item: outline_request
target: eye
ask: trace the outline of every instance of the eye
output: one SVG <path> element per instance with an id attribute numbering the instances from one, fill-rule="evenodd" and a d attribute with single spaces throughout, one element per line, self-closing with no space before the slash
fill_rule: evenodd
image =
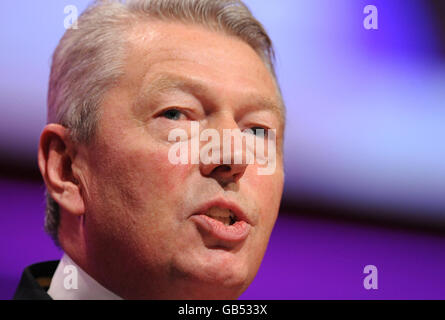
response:
<path id="1" fill-rule="evenodd" d="M 248 129 L 249 130 L 251 130 L 254 135 L 258 136 L 267 137 L 268 133 L 268 129 L 263 127 L 256 126 Z"/>
<path id="2" fill-rule="evenodd" d="M 164 117 L 170 120 L 180 120 L 182 114 L 183 115 L 184 115 L 182 112 L 177 109 L 170 109 L 165 111 L 160 114 L 161 117 Z"/>

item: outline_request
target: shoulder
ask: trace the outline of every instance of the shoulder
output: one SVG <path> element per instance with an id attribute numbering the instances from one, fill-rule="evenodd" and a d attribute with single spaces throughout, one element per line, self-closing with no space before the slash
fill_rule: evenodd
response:
<path id="1" fill-rule="evenodd" d="M 51 300 L 51 297 L 47 293 L 52 277 L 55 272 L 59 262 L 58 260 L 53 260 L 55 261 L 50 261 L 38 263 L 31 265 L 24 269 L 20 281 L 13 298 L 15 300 Z"/>

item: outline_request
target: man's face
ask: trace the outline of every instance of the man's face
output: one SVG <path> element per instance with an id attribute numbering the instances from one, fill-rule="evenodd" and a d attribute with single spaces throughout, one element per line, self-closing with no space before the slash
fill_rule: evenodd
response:
<path id="1" fill-rule="evenodd" d="M 222 133 L 223 129 L 245 129 L 255 127 L 277 129 L 278 146 L 282 137 L 282 123 L 279 115 L 270 105 L 280 105 L 276 88 L 272 77 L 259 57 L 247 44 L 233 37 L 207 30 L 199 26 L 162 22 L 150 22 L 149 26 L 141 23 L 131 31 L 124 76 L 116 87 L 108 92 L 101 107 L 101 114 L 95 139 L 87 148 L 86 166 L 83 175 L 86 212 L 84 221 L 88 269 L 97 280 L 124 298 L 217 298 L 226 299 L 238 297 L 253 280 L 265 252 L 272 229 L 277 217 L 283 186 L 283 173 L 281 147 L 277 147 L 276 171 L 271 175 L 258 175 L 258 165 L 172 164 L 168 156 L 173 143 L 167 139 L 172 129 L 181 128 L 189 132 L 191 120 L 198 122 L 201 130 L 212 128 Z M 209 225 L 196 214 L 206 214 L 211 206 L 232 212 L 238 211 L 238 220 L 244 220 L 242 231 L 218 230 L 218 224 Z"/>

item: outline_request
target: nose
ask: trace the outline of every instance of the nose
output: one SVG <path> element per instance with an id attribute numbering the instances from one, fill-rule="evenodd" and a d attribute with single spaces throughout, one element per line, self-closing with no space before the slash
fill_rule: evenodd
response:
<path id="1" fill-rule="evenodd" d="M 235 183 L 239 181 L 244 174 L 246 170 L 247 166 L 246 164 L 219 164 L 221 165 L 213 164 L 207 165 L 201 165 L 201 171 L 204 176 L 210 177 L 218 181 L 219 185 L 225 186 L 231 183 Z"/>
<path id="2" fill-rule="evenodd" d="M 241 140 L 241 144 L 234 143 L 234 139 L 242 139 L 242 135 L 235 133 L 234 129 L 239 131 L 239 128 L 237 124 L 231 116 L 226 114 L 213 122 L 215 125 L 209 122 L 209 126 L 217 131 L 220 139 L 219 148 L 219 162 L 215 164 L 211 162 L 207 164 L 201 161 L 200 162 L 200 170 L 202 175 L 217 180 L 220 185 L 225 186 L 231 183 L 237 183 L 243 176 L 246 171 L 248 165 L 245 159 L 245 149 L 243 141 Z M 229 136 L 228 131 L 234 133 Z M 243 159 L 240 164 L 239 159 Z M 224 135 L 224 131 L 226 131 L 226 136 Z M 236 157 L 239 160 L 235 161 Z"/>

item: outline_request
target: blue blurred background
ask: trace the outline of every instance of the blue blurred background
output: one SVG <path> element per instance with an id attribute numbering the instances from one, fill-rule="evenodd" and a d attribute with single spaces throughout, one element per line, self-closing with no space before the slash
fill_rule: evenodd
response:
<path id="1" fill-rule="evenodd" d="M 283 299 L 402 299 L 445 298 L 445 257 L 442 249 L 445 244 L 445 53 L 445 2 L 430 0 L 246 0 L 249 6 L 269 32 L 276 45 L 278 75 L 287 107 L 287 130 L 285 140 L 286 185 L 281 213 L 262 267 L 256 279 L 242 298 Z M 0 8 L 0 211 L 2 216 L 0 240 L 0 298 L 7 299 L 12 296 L 22 270 L 26 265 L 47 259 L 59 259 L 61 254 L 43 232 L 44 190 L 36 165 L 37 143 L 46 118 L 46 97 L 51 55 L 64 32 L 65 6 L 74 4 L 81 13 L 90 1 L 78 0 L 2 1 Z M 381 283 L 379 289 L 368 291 L 363 288 L 363 267 L 368 264 L 377 265 Z M 363 27 L 364 9 L 370 3 L 378 8 L 378 30 L 367 30 Z"/>

